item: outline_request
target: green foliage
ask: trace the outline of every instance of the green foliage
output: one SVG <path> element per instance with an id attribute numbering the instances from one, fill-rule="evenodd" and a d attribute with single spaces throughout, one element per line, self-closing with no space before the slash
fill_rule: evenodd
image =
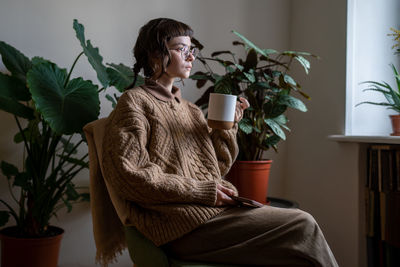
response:
<path id="1" fill-rule="evenodd" d="M 285 130 L 289 131 L 286 113 L 287 109 L 295 109 L 303 112 L 307 111 L 305 104 L 292 94 L 297 94 L 303 98 L 310 98 L 289 73 L 293 62 L 298 62 L 303 68 L 307 75 L 311 65 L 306 58 L 315 55 L 305 52 L 286 51 L 280 52 L 273 49 L 263 49 L 259 47 L 238 32 L 232 31 L 241 41 L 234 41 L 233 45 L 245 47 L 245 58 L 239 58 L 232 52 L 228 50 L 218 51 L 211 53 L 211 57 L 204 57 L 201 53 L 197 59 L 203 63 L 206 71 L 199 71 L 190 76 L 195 81 L 198 88 L 203 88 L 208 82 L 212 82 L 203 95 L 195 102 L 199 107 L 206 108 L 208 104 L 209 94 L 213 92 L 243 96 L 248 99 L 251 106 L 244 113 L 243 119 L 239 122 L 238 141 L 240 150 L 238 160 L 261 160 L 262 152 L 271 148 L 277 150 L 277 144 L 286 138 Z M 209 65 L 208 62 L 215 62 L 224 67 L 225 71 L 222 75 L 214 72 Z M 193 43 L 201 50 L 203 46 L 196 39 Z"/>
<path id="2" fill-rule="evenodd" d="M 109 80 L 106 68 L 102 63 L 103 58 L 102 57 L 99 53 L 99 49 L 92 46 L 92 45 L 89 39 L 85 42 L 84 30 L 84 26 L 83 25 L 78 23 L 78 22 L 75 18 L 73 22 L 73 27 L 76 33 L 76 36 L 80 42 L 83 49 L 84 54 L 87 56 L 89 62 L 95 70 L 98 78 L 103 87 L 107 87 L 109 83 Z"/>
<path id="3" fill-rule="evenodd" d="M 109 76 L 110 80 L 110 85 L 114 86 L 119 92 L 124 92 L 127 87 L 131 84 L 134 78 L 134 74 L 131 68 L 129 68 L 126 66 L 122 64 L 117 65 L 115 64 L 106 64 L 112 68 L 107 68 L 107 72 Z M 138 76 L 135 86 L 140 86 L 144 84 L 144 78 L 140 76 Z"/>
<path id="4" fill-rule="evenodd" d="M 3 160 L 0 165 L 1 171 L 6 178 L 14 206 L 0 198 L 0 226 L 5 225 L 11 216 L 15 221 L 21 234 L 28 237 L 45 235 L 50 220 L 62 208 L 66 207 L 68 212 L 72 209 L 72 204 L 84 201 L 89 201 L 89 195 L 86 188 L 77 188 L 73 182 L 73 178 L 83 169 L 88 167 L 87 153 L 79 156 L 78 149 L 85 141 L 82 129 L 84 125 L 98 118 L 100 109 L 99 92 L 109 86 L 114 86 L 120 91 L 133 82 L 133 72 L 127 67 L 122 64 L 108 64 L 109 67 L 104 66 L 98 48 L 94 47 L 89 40 L 85 40 L 83 25 L 74 20 L 73 26 L 83 51 L 76 57 L 72 66 L 69 71 L 59 67 L 50 61 L 40 57 L 34 57 L 30 59 L 21 52 L 7 43 L 0 41 L 0 54 L 3 62 L 10 74 L 0 72 L 0 109 L 9 113 L 15 118 L 19 131 L 15 135 L 13 141 L 17 143 L 23 143 L 25 151 L 21 169 Z M 80 77 L 72 79 L 70 77 L 76 63 L 82 55 L 86 55 L 91 65 L 96 72 L 99 81 L 103 88 L 99 90 L 97 85 Z M 143 78 L 139 77 L 139 82 L 143 82 Z"/>
<path id="5" fill-rule="evenodd" d="M 365 101 L 358 104 L 356 106 L 363 104 L 368 104 L 384 106 L 388 109 L 390 109 L 400 113 L 400 76 L 395 66 L 392 63 L 391 65 L 394 75 L 394 77 L 396 82 L 397 88 L 392 88 L 388 83 L 384 82 L 366 81 L 361 84 L 366 84 L 369 86 L 362 91 L 374 91 L 383 94 L 387 102 L 381 102 Z"/>
<path id="6" fill-rule="evenodd" d="M 100 104 L 98 94 L 98 87 L 90 81 L 86 81 L 79 77 L 71 80 L 66 83 L 67 74 L 66 70 L 60 69 L 54 64 L 46 62 L 40 64 L 34 65 L 27 75 L 27 82 L 37 109 L 46 119 L 52 129 L 59 134 L 72 134 L 81 131 L 83 125 L 98 118 Z"/>

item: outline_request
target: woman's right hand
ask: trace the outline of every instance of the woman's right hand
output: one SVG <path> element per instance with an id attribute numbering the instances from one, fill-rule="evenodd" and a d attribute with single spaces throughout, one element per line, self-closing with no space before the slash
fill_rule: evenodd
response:
<path id="1" fill-rule="evenodd" d="M 217 195 L 216 206 L 237 205 L 237 202 L 231 198 L 229 197 L 232 196 L 236 193 L 234 191 L 220 184 L 218 184 L 217 187 Z"/>

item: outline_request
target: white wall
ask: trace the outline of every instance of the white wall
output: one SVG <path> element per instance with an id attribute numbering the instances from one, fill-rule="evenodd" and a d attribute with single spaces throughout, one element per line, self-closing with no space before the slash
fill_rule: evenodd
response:
<path id="1" fill-rule="evenodd" d="M 313 0 L 293 1 L 291 12 L 291 49 L 309 51 L 321 57 L 319 61 L 312 60 L 310 74 L 306 77 L 298 75 L 305 91 L 311 95 L 312 99 L 307 102 L 309 110 L 307 113 L 294 112 L 290 114 L 290 127 L 292 131 L 286 143 L 288 147 L 285 162 L 285 197 L 298 200 L 302 208 L 310 212 L 319 223 L 338 261 L 339 266 L 345 267 L 364 266 L 358 262 L 358 211 L 358 144 L 340 144 L 327 139 L 328 134 L 344 134 L 346 70 L 346 0 L 327 1 Z"/>
<path id="2" fill-rule="evenodd" d="M 204 0 L 200 1 L 188 0 L 148 0 L 144 1 L 122 0 L 107 1 L 103 0 L 68 1 L 46 0 L 1 0 L 0 5 L 0 39 L 14 46 L 29 57 L 40 56 L 51 60 L 65 68 L 69 68 L 76 56 L 81 50 L 72 28 L 72 22 L 75 17 L 85 26 L 86 38 L 99 48 L 105 62 L 132 64 L 131 50 L 140 27 L 151 18 L 160 17 L 171 17 L 187 23 L 193 27 L 196 36 L 210 51 L 231 48 L 231 43 L 234 38 L 230 31 L 234 29 L 240 32 L 260 46 L 282 50 L 289 48 L 290 1 L 256 0 L 247 1 L 233 0 Z M 53 224 L 63 227 L 66 231 L 62 243 L 60 259 L 60 267 L 94 266 L 95 247 L 93 240 L 90 212 L 88 204 L 80 204 L 74 208 L 71 214 L 59 213 L 59 220 L 53 220 Z M 17 130 L 13 117 L 0 110 L 0 158 L 18 165 L 23 149 L 14 145 L 11 140 Z M 85 59 L 79 62 L 74 73 L 97 82 L 95 74 Z M 283 181 L 278 177 L 282 169 L 278 164 L 274 171 L 277 178 L 272 181 L 270 192 L 277 196 L 282 190 Z M 193 83 L 187 82 L 182 95 L 193 102 L 200 96 L 200 91 L 192 89 Z M 0 197 L 9 199 L 4 177 L 0 175 Z M 130 266 L 130 261 L 126 253 L 113 266 Z M 82 185 L 88 185 L 88 171 L 80 174 L 76 181 Z M 102 116 L 106 116 L 111 110 L 109 102 L 103 99 Z M 4 71 L 4 66 L 0 64 L 0 70 Z"/>

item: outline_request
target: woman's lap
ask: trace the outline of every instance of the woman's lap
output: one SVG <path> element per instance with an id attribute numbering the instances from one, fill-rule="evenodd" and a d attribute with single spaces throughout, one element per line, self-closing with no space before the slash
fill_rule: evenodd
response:
<path id="1" fill-rule="evenodd" d="M 236 264 L 259 265 L 312 266 L 337 266 L 332 254 L 317 224 L 311 215 L 298 209 L 285 209 L 266 206 L 262 208 L 237 207 L 227 210 L 184 236 L 167 244 L 163 247 L 177 257 L 186 260 L 193 260 Z M 325 262 L 332 261 L 331 265 Z"/>

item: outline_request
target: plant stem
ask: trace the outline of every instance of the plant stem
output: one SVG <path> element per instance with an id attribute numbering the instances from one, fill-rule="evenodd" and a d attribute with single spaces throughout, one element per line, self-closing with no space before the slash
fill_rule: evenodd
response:
<path id="1" fill-rule="evenodd" d="M 11 180 L 7 179 L 8 186 L 10 194 L 15 202 L 18 203 L 19 203 L 18 199 L 16 197 L 13 192 L 11 186 L 10 181 Z"/>
<path id="2" fill-rule="evenodd" d="M 24 133 L 23 134 L 23 130 L 17 117 L 18 116 L 14 116 L 15 119 L 20 132 L 22 136 L 24 141 L 24 145 L 28 153 L 28 156 L 32 156 L 31 151 L 30 149 Z"/>
<path id="3" fill-rule="evenodd" d="M 284 74 L 285 76 L 288 70 L 289 70 L 293 60 L 293 57 L 291 57 L 289 63 L 287 64 L 287 68 L 285 70 Z"/>
<path id="4" fill-rule="evenodd" d="M 69 72 L 64 84 L 64 88 L 66 87 L 70 78 L 72 72 L 78 60 L 84 53 L 83 50 L 76 58 Z"/>
<path id="5" fill-rule="evenodd" d="M 73 136 L 73 134 L 71 134 L 67 141 L 67 143 L 63 146 L 63 150 L 61 154 L 61 158 L 64 156 L 66 149 L 67 148 L 70 143 L 71 145 L 71 140 Z"/>
<path id="6" fill-rule="evenodd" d="M 48 162 L 48 157 L 49 153 L 51 156 L 51 151 L 48 151 L 49 142 L 51 138 L 51 129 L 46 123 L 42 122 L 42 137 L 43 137 L 39 160 L 40 161 L 40 165 L 38 166 L 39 172 L 39 177 L 37 178 L 43 178 L 43 181 L 48 167 L 47 160 Z M 32 166 L 32 167 L 36 167 L 36 166 Z"/>
<path id="7" fill-rule="evenodd" d="M 71 150 L 67 155 L 65 158 L 69 158 L 69 157 L 73 152 L 83 141 L 84 140 L 80 140 Z M 58 166 L 63 165 L 65 163 L 66 159 L 61 159 L 61 163 L 58 164 Z"/>
<path id="8" fill-rule="evenodd" d="M 9 210 L 10 214 L 13 216 L 16 221 L 17 225 L 21 224 L 20 223 L 19 218 L 18 220 L 18 216 L 14 209 L 4 201 L 5 200 L 0 199 L 0 202 L 4 204 Z"/>
<path id="9" fill-rule="evenodd" d="M 76 163 L 68 169 L 64 174 L 64 176 L 68 176 L 71 171 L 77 166 L 79 165 Z M 80 158 L 79 161 L 81 161 L 85 159 L 88 155 L 89 154 L 86 154 Z M 82 167 L 84 167 L 83 165 Z"/>

